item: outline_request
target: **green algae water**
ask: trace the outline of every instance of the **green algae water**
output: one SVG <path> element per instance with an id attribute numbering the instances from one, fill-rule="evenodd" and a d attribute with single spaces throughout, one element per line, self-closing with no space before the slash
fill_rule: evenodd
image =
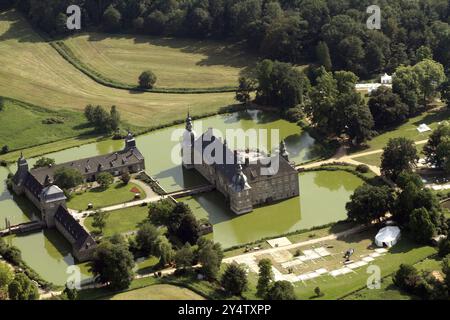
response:
<path id="1" fill-rule="evenodd" d="M 179 199 L 188 204 L 198 218 L 208 218 L 214 226 L 213 240 L 221 243 L 224 248 L 251 242 L 264 238 L 275 236 L 293 231 L 307 229 L 346 219 L 345 205 L 353 191 L 364 182 L 351 173 L 343 171 L 317 171 L 299 174 L 300 193 L 299 197 L 289 199 L 272 205 L 260 207 L 245 215 L 237 216 L 228 209 L 224 198 L 219 192 L 215 192 Z"/>
<path id="2" fill-rule="evenodd" d="M 225 247 L 257 240 L 263 237 L 274 236 L 287 232 L 321 225 L 345 218 L 344 205 L 352 191 L 362 182 L 351 174 L 340 172 L 322 172 L 306 173 L 299 176 L 301 196 L 269 206 L 258 208 L 249 214 L 237 217 L 228 210 L 222 196 L 217 192 L 201 195 L 199 197 L 186 199 L 198 217 L 208 217 L 214 225 L 214 240 L 220 242 Z M 75 263 L 70 251 L 70 246 L 60 234 L 52 229 L 24 236 L 8 237 L 7 241 L 21 249 L 24 260 L 45 279 L 58 285 L 64 285 L 68 276 L 67 267 Z M 174 164 L 171 160 L 171 153 L 179 141 L 170 139 L 175 129 L 184 129 L 184 124 L 145 134 L 136 138 L 138 146 L 146 159 L 146 171 L 158 180 L 168 192 L 201 184 L 206 182 L 197 172 L 183 170 L 179 164 Z M 296 125 L 258 111 L 250 111 L 221 115 L 202 119 L 202 131 L 206 131 L 209 126 L 218 130 L 233 129 L 279 129 L 280 138 L 285 140 L 291 160 L 300 163 L 313 159 L 314 140 Z M 9 171 L 5 168 L 0 169 L 0 227 L 4 227 L 4 219 L 8 218 L 13 224 L 29 221 L 38 218 L 38 214 L 32 205 L 24 199 L 10 195 L 4 183 Z M 46 155 L 60 163 L 116 151 L 123 148 L 123 140 L 108 140 Z M 79 265 L 83 279 L 90 277 L 85 264 Z M 198 134 L 203 133 L 198 129 L 199 121 L 194 121 L 194 128 Z M 29 164 L 31 168 L 36 159 L 29 159 Z M 16 171 L 15 166 L 10 166 L 11 173 Z"/>

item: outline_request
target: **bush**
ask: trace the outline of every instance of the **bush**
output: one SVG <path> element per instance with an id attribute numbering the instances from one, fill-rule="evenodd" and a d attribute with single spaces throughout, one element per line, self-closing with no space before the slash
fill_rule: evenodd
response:
<path id="1" fill-rule="evenodd" d="M 357 171 L 364 174 L 364 173 L 368 173 L 370 169 L 369 168 L 367 165 L 361 164 L 362 165 L 358 165 L 356 168 L 356 172 Z"/>
<path id="2" fill-rule="evenodd" d="M 1 154 L 7 154 L 9 151 L 9 147 L 6 145 L 5 145 L 1 148 L 0 153 Z"/>
<path id="3" fill-rule="evenodd" d="M 450 254 L 450 239 L 447 238 L 443 240 L 439 243 L 439 249 L 438 253 L 440 257 L 445 257 Z"/>
<path id="4" fill-rule="evenodd" d="M 42 119 L 42 124 L 46 124 L 50 125 L 55 124 L 63 124 L 64 122 L 64 120 L 63 119 L 55 118 L 48 118 L 43 120 Z"/>
<path id="5" fill-rule="evenodd" d="M 297 123 L 304 118 L 304 115 L 300 107 L 293 107 L 295 108 L 291 108 L 286 111 L 285 116 L 286 120 L 290 121 L 291 122 Z"/>
<path id="6" fill-rule="evenodd" d="M 150 89 L 153 88 L 154 84 L 156 83 L 157 79 L 156 75 L 150 70 L 145 70 L 147 71 L 142 72 L 140 76 L 139 77 L 139 86 L 142 88 Z"/>

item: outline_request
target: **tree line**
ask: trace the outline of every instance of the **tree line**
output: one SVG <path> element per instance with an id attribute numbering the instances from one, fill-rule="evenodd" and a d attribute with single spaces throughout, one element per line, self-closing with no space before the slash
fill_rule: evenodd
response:
<path id="1" fill-rule="evenodd" d="M 111 33 L 128 32 L 164 36 L 243 40 L 252 49 L 264 57 L 293 63 L 316 62 L 329 70 L 348 70 L 364 78 L 386 71 L 394 71 L 398 66 L 414 64 L 431 52 L 434 59 L 448 67 L 450 59 L 450 12 L 448 0 L 391 1 L 385 0 L 377 1 L 382 13 L 381 30 L 369 30 L 365 24 L 370 15 L 366 13 L 367 7 L 373 4 L 370 0 L 353 1 L 347 0 L 172 0 L 64 0 L 60 1 L 46 0 L 7 0 L 3 7 L 15 6 L 27 16 L 34 25 L 51 34 L 56 35 L 67 33 L 65 12 L 68 5 L 77 4 L 82 8 L 83 26 L 92 26 Z"/>
<path id="2" fill-rule="evenodd" d="M 381 132 L 395 128 L 411 117 L 416 116 L 427 109 L 439 96 L 448 106 L 450 87 L 442 64 L 426 57 L 414 65 L 397 67 L 393 80 L 392 89 L 382 86 L 368 95 L 367 100 L 354 88 L 360 77 L 350 71 L 327 71 L 325 67 L 310 66 L 303 71 L 289 63 L 274 61 L 267 59 L 257 64 L 255 68 L 239 79 L 239 86 L 236 92 L 236 99 L 243 103 L 249 103 L 253 99 L 252 92 L 257 92 L 254 101 L 258 104 L 278 108 L 281 114 L 290 120 L 296 122 L 303 119 L 307 119 L 315 133 L 326 139 L 334 139 L 346 134 L 354 145 L 358 146 Z"/>

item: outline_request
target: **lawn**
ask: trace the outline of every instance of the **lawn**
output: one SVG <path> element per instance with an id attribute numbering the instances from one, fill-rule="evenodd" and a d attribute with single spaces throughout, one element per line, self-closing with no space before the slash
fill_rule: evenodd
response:
<path id="1" fill-rule="evenodd" d="M 356 269 L 354 273 L 338 276 L 334 279 L 331 275 L 322 276 L 312 280 L 308 280 L 304 283 L 298 282 L 294 284 L 295 291 L 299 299 L 316 299 L 314 292 L 315 287 L 319 287 L 324 294 L 320 299 L 333 300 L 341 298 L 355 291 L 366 287 L 366 282 L 369 276 L 366 272 L 367 268 L 364 267 Z M 384 256 L 376 258 L 373 264 L 380 266 L 382 277 L 389 275 L 396 271 L 401 263 L 405 263 L 414 264 L 437 252 L 434 248 L 425 246 L 421 247 L 415 244 L 407 238 L 403 238 L 396 246 L 392 248 L 390 252 Z M 250 273 L 249 281 L 252 287 L 256 286 L 257 277 L 255 273 Z M 359 246 L 353 242 L 349 242 L 346 246 L 350 247 Z M 254 290 L 252 288 L 248 293 L 250 299 L 253 294 Z M 317 269 L 322 268 L 318 262 L 315 268 Z"/>
<path id="2" fill-rule="evenodd" d="M 133 183 L 124 184 L 122 181 L 114 183 L 105 190 L 101 188 L 97 188 L 80 191 L 73 193 L 73 197 L 67 202 L 67 206 L 72 209 L 83 211 L 88 209 L 88 204 L 92 202 L 94 209 L 98 209 L 117 204 L 128 202 L 135 200 L 135 192 L 132 191 L 133 189 L 142 195 L 140 199 L 146 199 L 146 192 L 139 186 Z"/>
<path id="3" fill-rule="evenodd" d="M 188 289 L 172 285 L 164 284 L 158 284 L 134 290 L 129 291 L 115 295 L 109 298 L 109 300 L 204 300 L 203 297 Z"/>
<path id="4" fill-rule="evenodd" d="M 89 133 L 92 129 L 85 125 L 85 119 L 82 113 L 66 110 L 60 110 L 56 111 L 43 108 L 14 100 L 5 99 L 5 108 L 0 113 L 0 130 L 1 144 L 7 144 L 10 150 L 20 149 L 32 146 L 56 141 Z M 52 120 L 55 120 L 61 123 L 47 124 Z"/>
<path id="5" fill-rule="evenodd" d="M 131 92 L 127 90 L 115 89 L 101 85 L 82 73 L 63 58 L 31 28 L 24 18 L 14 11 L 0 13 L 0 79 L 0 95 L 12 98 L 57 110 L 66 109 L 82 111 L 87 104 L 102 105 L 106 107 L 116 105 L 121 113 L 123 121 L 133 125 L 147 127 L 169 123 L 177 119 L 182 120 L 185 116 L 188 106 L 193 116 L 216 111 L 223 107 L 234 103 L 234 93 L 198 94 L 164 94 Z"/>
<path id="6" fill-rule="evenodd" d="M 105 78 L 130 85 L 137 85 L 138 78 L 142 71 L 149 69 L 153 71 L 157 77 L 156 88 L 210 88 L 233 87 L 237 86 L 240 72 L 246 68 L 253 61 L 257 61 L 256 57 L 243 53 L 243 48 L 235 44 L 202 40 L 159 38 L 145 36 L 125 35 L 111 35 L 95 33 L 81 34 L 65 39 L 64 43 L 75 56 L 79 60 L 93 70 L 99 73 Z"/>
<path id="7" fill-rule="evenodd" d="M 133 207 L 109 212 L 106 221 L 106 226 L 103 231 L 103 235 L 107 237 L 119 233 L 124 233 L 136 230 L 138 229 L 139 225 L 146 221 L 148 216 L 148 207 L 136 206 L 138 207 Z M 84 224 L 89 231 L 98 231 L 92 225 L 93 219 L 92 215 L 84 220 Z"/>
<path id="8" fill-rule="evenodd" d="M 406 300 L 417 299 L 417 298 L 401 290 L 393 284 L 392 275 L 382 279 L 381 289 L 370 289 L 366 288 L 362 290 L 356 292 L 352 294 L 345 298 L 349 300 Z M 436 271 L 441 271 L 441 260 L 434 258 L 428 258 L 413 265 L 419 270 Z"/>
<path id="9" fill-rule="evenodd" d="M 394 130 L 386 132 L 376 137 L 369 142 L 370 148 L 363 151 L 363 152 L 381 149 L 385 147 L 389 139 L 399 137 L 404 137 L 410 139 L 414 141 L 420 141 L 428 139 L 431 132 L 420 133 L 416 130 L 418 126 L 423 123 L 427 124 L 433 130 L 437 127 L 439 122 L 447 120 L 450 118 L 450 109 L 445 108 L 438 111 L 432 111 L 426 112 L 419 116 L 410 119 L 404 124 L 400 126 Z"/>

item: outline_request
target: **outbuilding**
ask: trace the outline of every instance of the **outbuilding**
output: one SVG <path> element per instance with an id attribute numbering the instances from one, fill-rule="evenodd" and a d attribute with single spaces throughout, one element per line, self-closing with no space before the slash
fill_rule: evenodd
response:
<path id="1" fill-rule="evenodd" d="M 375 242 L 377 246 L 382 247 L 391 247 L 397 243 L 400 238 L 401 232 L 398 226 L 388 226 L 383 228 L 379 231 L 375 237 Z"/>

